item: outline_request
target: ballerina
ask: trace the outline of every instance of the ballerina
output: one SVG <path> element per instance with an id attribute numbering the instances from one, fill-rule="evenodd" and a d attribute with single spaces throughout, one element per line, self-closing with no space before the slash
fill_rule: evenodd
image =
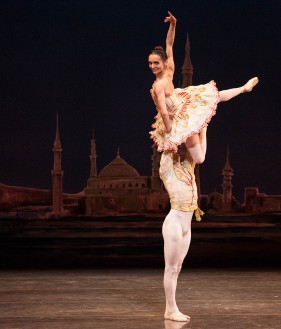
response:
<path id="1" fill-rule="evenodd" d="M 170 150 L 177 153 L 178 145 L 185 143 L 187 147 L 192 148 L 190 151 L 193 158 L 197 163 L 202 163 L 204 159 L 202 152 L 199 146 L 199 134 L 202 128 L 206 127 L 215 113 L 218 103 L 230 100 L 234 97 L 246 92 L 250 92 L 259 81 L 257 77 L 252 78 L 243 86 L 226 90 L 218 91 L 214 81 L 197 86 L 192 86 L 185 88 L 174 88 L 173 78 L 175 67 L 173 56 L 173 47 L 175 35 L 176 23 L 176 18 L 168 11 L 169 16 L 165 18 L 164 22 L 169 22 L 170 24 L 166 40 L 166 51 L 160 46 L 153 48 L 148 58 L 149 66 L 156 78 L 151 89 L 151 95 L 157 109 L 156 122 L 151 126 L 155 129 L 150 132 L 151 137 L 157 145 L 160 152 Z"/>

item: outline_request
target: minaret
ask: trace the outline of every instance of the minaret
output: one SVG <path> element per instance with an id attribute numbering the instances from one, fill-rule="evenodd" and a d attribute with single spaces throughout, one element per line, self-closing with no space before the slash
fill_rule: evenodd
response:
<path id="1" fill-rule="evenodd" d="M 94 131 L 93 134 L 93 139 L 91 139 L 91 150 L 90 159 L 91 163 L 90 174 L 90 178 L 96 178 L 97 176 L 97 165 L 96 160 L 97 156 L 96 151 L 96 141 L 94 135 Z"/>
<path id="2" fill-rule="evenodd" d="M 188 86 L 192 85 L 193 67 L 191 62 L 190 53 L 190 43 L 188 33 L 187 36 L 185 50 L 185 56 L 184 63 L 182 67 L 182 75 L 183 77 L 182 88 L 188 87 Z"/>
<path id="3" fill-rule="evenodd" d="M 157 146 L 155 143 L 152 147 L 153 149 L 153 153 L 151 158 L 152 160 L 152 172 L 151 183 L 151 187 L 152 191 L 158 190 L 157 191 L 161 190 L 162 184 L 159 174 L 160 158 L 160 154 L 157 150 Z"/>
<path id="4" fill-rule="evenodd" d="M 191 46 L 190 48 L 190 43 L 188 33 L 187 36 L 185 50 L 185 56 L 184 63 L 182 67 L 182 75 L 183 77 L 182 88 L 185 88 L 192 85 L 193 69 L 192 62 L 191 64 L 190 52 Z M 200 165 L 196 164 L 195 169 L 195 173 L 196 181 L 198 196 L 198 205 L 200 206 L 201 195 L 200 180 L 200 175 L 199 166 Z M 186 151 L 185 144 L 181 144 L 179 148 L 179 153 L 181 157 L 182 159 Z"/>
<path id="5" fill-rule="evenodd" d="M 56 217 L 60 217 L 62 215 L 63 207 L 62 188 L 62 184 L 63 172 L 61 169 L 61 155 L 62 149 L 59 134 L 58 120 L 58 116 L 57 114 L 56 131 L 56 136 L 53 148 L 54 156 L 54 166 L 52 172 L 51 170 L 52 176 L 52 198 L 53 212 Z"/>
<path id="6" fill-rule="evenodd" d="M 227 153 L 226 162 L 224 167 L 222 170 L 223 182 L 222 186 L 223 188 L 223 210 L 231 210 L 232 202 L 232 190 L 233 186 L 231 180 L 232 182 L 232 176 L 234 175 L 232 167 L 230 166 L 229 157 L 229 147 L 227 147 Z"/>

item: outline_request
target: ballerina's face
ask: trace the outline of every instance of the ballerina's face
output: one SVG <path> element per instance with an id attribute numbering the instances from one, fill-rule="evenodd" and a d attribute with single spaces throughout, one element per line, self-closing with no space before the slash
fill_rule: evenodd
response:
<path id="1" fill-rule="evenodd" d="M 162 72 L 165 68 L 165 62 L 163 61 L 159 55 L 155 54 L 150 54 L 148 58 L 149 69 L 150 68 L 152 70 L 153 74 L 157 75 Z"/>

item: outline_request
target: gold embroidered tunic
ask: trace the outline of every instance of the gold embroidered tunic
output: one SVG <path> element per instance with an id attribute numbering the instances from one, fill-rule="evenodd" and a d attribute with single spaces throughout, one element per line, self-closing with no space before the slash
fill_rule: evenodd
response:
<path id="1" fill-rule="evenodd" d="M 195 163 L 189 155 L 188 152 L 185 160 L 181 164 L 181 168 L 179 168 L 174 164 L 172 152 L 164 152 L 161 156 L 159 174 L 169 195 L 171 207 L 173 209 L 183 211 L 195 211 L 196 220 L 200 221 L 201 219 L 200 215 L 203 215 L 203 213 L 198 207 L 198 196 L 194 173 Z"/>

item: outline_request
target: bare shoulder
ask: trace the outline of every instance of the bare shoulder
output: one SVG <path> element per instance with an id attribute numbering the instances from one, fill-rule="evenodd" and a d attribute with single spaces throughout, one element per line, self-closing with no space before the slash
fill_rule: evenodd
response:
<path id="1" fill-rule="evenodd" d="M 162 79 L 155 81 L 153 85 L 153 88 L 156 93 L 163 92 L 165 89 L 167 82 L 166 83 L 165 79 Z"/>

